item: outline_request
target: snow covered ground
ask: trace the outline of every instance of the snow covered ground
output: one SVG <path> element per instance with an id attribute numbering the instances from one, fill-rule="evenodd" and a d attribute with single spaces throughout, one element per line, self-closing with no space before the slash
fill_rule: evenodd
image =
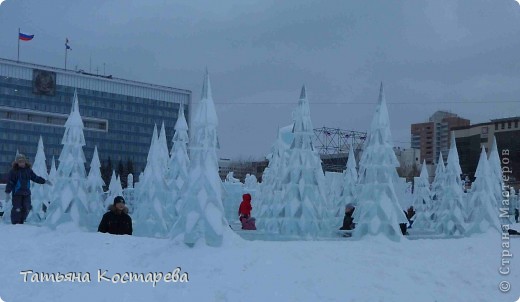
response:
<path id="1" fill-rule="evenodd" d="M 27 225 L 0 225 L 0 298 L 7 302 L 52 301 L 354 301 L 494 301 L 516 301 L 520 295 L 520 258 L 511 258 L 510 275 L 500 276 L 499 271 L 502 250 L 500 233 L 492 232 L 462 239 L 407 240 L 397 243 L 381 237 L 370 237 L 360 241 L 345 239 L 330 241 L 246 241 L 234 233 L 226 237 L 222 247 L 214 248 L 201 245 L 191 248 L 171 240 L 122 236 L 76 231 L 63 224 L 55 232 L 47 228 Z M 156 284 L 140 282 L 124 283 L 98 282 L 98 270 L 105 271 L 107 277 L 127 272 L 140 273 L 157 272 L 167 273 L 178 267 L 188 274 L 189 282 L 166 283 L 163 279 Z M 90 273 L 91 282 L 27 283 L 20 272 L 27 270 L 43 273 Z M 503 280 L 511 282 L 511 291 L 505 294 L 499 291 L 499 283 Z M 512 238 L 510 252 L 518 255 L 520 238 Z M 36 275 L 26 274 L 29 280 Z"/>

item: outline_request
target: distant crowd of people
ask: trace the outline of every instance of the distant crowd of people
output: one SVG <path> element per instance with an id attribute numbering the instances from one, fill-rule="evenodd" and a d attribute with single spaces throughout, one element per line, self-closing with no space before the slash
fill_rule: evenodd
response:
<path id="1" fill-rule="evenodd" d="M 345 206 L 345 213 L 342 226 L 338 229 L 347 231 L 354 230 L 355 226 L 354 220 L 353 218 L 353 214 L 355 210 L 355 206 L 350 203 Z M 409 223 L 399 223 L 400 229 L 403 235 L 408 235 L 407 229 L 412 228 L 414 221 L 414 217 L 416 212 L 413 206 L 411 206 L 405 211 L 403 211 Z M 512 235 L 520 235 L 520 233 L 514 229 L 508 229 L 508 233 Z M 515 220 L 517 224 L 519 221 L 519 212 L 516 208 L 515 215 Z"/>

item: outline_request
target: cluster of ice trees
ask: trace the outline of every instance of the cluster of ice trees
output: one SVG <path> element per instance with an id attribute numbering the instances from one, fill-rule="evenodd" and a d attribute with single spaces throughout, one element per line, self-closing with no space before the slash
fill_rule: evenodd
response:
<path id="1" fill-rule="evenodd" d="M 414 205 L 416 212 L 413 229 L 419 232 L 433 232 L 449 236 L 463 236 L 478 233 L 482 233 L 492 229 L 500 231 L 502 223 L 509 224 L 514 216 L 514 208 L 518 207 L 514 190 L 509 191 L 504 187 L 502 171 L 495 138 L 488 156 L 486 150 L 482 148 L 475 176 L 471 189 L 468 193 L 464 193 L 461 177 L 461 171 L 454 133 L 451 133 L 451 145 L 448 155 L 447 165 L 445 166 L 440 153 L 435 178 L 430 189 L 427 171 L 423 168 L 420 177 L 415 179 L 416 187 L 414 194 Z M 505 219 L 501 223 L 500 218 Z"/>
<path id="2" fill-rule="evenodd" d="M 134 188 L 131 174 L 125 191 L 118 177 L 113 173 L 108 192 L 104 192 L 97 146 L 93 154 L 88 175 L 85 168 L 86 159 L 82 149 L 85 144 L 78 97 L 74 94 L 71 112 L 66 122 L 62 143 L 63 147 L 56 166 L 53 158 L 50 172 L 47 172 L 43 143 L 40 137 L 33 171 L 54 183 L 52 187 L 33 184 L 33 209 L 28 218 L 30 222 L 43 224 L 52 228 L 72 226 L 95 231 L 103 213 L 116 195 L 123 195 L 127 198 L 134 224 L 134 235 L 156 237 L 171 237 L 193 247 L 198 241 L 211 246 L 220 246 L 231 231 L 226 218 L 234 220 L 242 192 L 253 193 L 253 211 L 259 232 L 305 239 L 329 236 L 341 226 L 346 204 L 355 206 L 353 238 L 359 239 L 368 236 L 384 236 L 397 242 L 403 237 L 399 225 L 408 222 L 403 210 L 403 180 L 396 174 L 399 164 L 393 149 L 388 111 L 382 83 L 378 102 L 362 152 L 358 167 L 353 149 L 350 149 L 347 165 L 341 177 L 326 177 L 322 169 L 321 160 L 313 144 L 314 134 L 306 88 L 302 87 L 298 103 L 292 115 L 292 125 L 279 129 L 277 138 L 267 157 L 269 163 L 259 184 L 254 176 L 248 175 L 244 186 L 230 174 L 227 178 L 227 184 L 240 184 L 240 189 L 234 191 L 226 190 L 219 177 L 217 152 L 219 148 L 217 132 L 218 120 L 213 99 L 209 75 L 206 70 L 201 99 L 193 115 L 190 134 L 181 104 L 172 141 L 172 149 L 168 150 L 164 122 L 159 131 L 154 127 L 146 166 Z M 415 189 L 412 197 L 415 210 L 413 231 L 448 236 L 462 236 L 500 228 L 499 212 L 503 205 L 503 183 L 499 157 L 495 140 L 488 159 L 483 148 L 476 174 L 476 180 L 470 192 L 465 194 L 462 189 L 461 170 L 453 133 L 446 167 L 440 155 L 434 182 L 430 185 L 425 163 L 415 182 Z M 223 198 L 231 199 L 234 207 L 224 209 Z M 511 214 L 515 205 L 512 201 L 507 211 Z"/>
<path id="3" fill-rule="evenodd" d="M 404 211 L 402 188 L 402 180 L 397 173 L 399 163 L 393 150 L 389 118 L 383 85 L 381 84 L 378 104 L 376 108 L 357 169 L 354 153 L 351 147 L 346 168 L 338 185 L 333 181 L 326 182 L 318 153 L 312 144 L 313 130 L 305 87 L 303 87 L 298 105 L 293 114 L 293 125 L 280 130 L 268 156 L 269 164 L 263 175 L 263 180 L 254 201 L 256 205 L 257 227 L 264 232 L 305 238 L 313 238 L 329 234 L 340 227 L 345 207 L 349 204 L 355 206 L 354 219 L 356 226 L 352 234 L 354 238 L 383 235 L 392 240 L 399 241 L 403 236 L 399 225 L 409 223 Z M 502 173 L 495 141 L 488 157 L 483 149 L 476 174 L 476 180 L 469 193 L 464 193 L 455 137 L 453 133 L 446 167 L 440 155 L 434 182 L 430 185 L 425 163 L 423 164 L 420 176 L 415 178 L 415 187 L 411 204 L 417 212 L 413 218 L 413 232 L 420 234 L 438 234 L 442 236 L 464 236 L 474 233 L 486 232 L 490 229 L 500 230 L 499 216 L 502 206 Z M 507 210 L 512 218 L 514 201 Z"/>
<path id="4" fill-rule="evenodd" d="M 221 183 L 218 173 L 218 161 L 216 153 L 219 147 L 216 128 L 218 121 L 212 96 L 209 75 L 206 70 L 200 104 L 193 115 L 191 139 L 188 135 L 188 126 L 184 113 L 184 106 L 180 106 L 173 139 L 172 149 L 168 151 L 164 122 L 158 135 L 155 125 L 145 168 L 133 189 L 133 175 L 129 175 L 128 188 L 123 190 L 120 180 L 114 172 L 107 192 L 103 191 L 104 182 L 101 177 L 100 162 L 97 147 L 95 147 L 88 176 L 85 167 L 86 159 L 82 149 L 86 144 L 83 131 L 84 127 L 80 113 L 78 95 L 74 93 L 71 111 L 65 125 L 65 130 L 62 140 L 63 148 L 59 157 L 57 170 L 53 157 L 50 172 L 47 172 L 43 142 L 41 136 L 33 168 L 36 174 L 51 180 L 54 186 L 50 187 L 32 183 L 33 210 L 29 213 L 28 222 L 41 224 L 53 228 L 78 228 L 95 231 L 108 206 L 112 204 L 114 197 L 120 195 L 127 195 L 132 202 L 128 204 L 131 208 L 135 235 L 158 237 L 170 237 L 192 246 L 200 240 L 210 246 L 221 246 L 225 233 L 230 232 L 224 213 L 221 196 Z M 192 156 L 188 156 L 188 147 Z"/>

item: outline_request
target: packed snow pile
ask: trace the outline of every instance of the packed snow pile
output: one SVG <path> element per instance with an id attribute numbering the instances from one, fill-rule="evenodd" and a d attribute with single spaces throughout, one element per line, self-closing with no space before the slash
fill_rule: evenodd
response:
<path id="1" fill-rule="evenodd" d="M 7 302 L 70 301 L 84 302 L 99 301 L 169 301 L 173 299 L 185 301 L 297 301 L 301 302 L 330 301 L 386 301 L 390 302 L 411 301 L 431 302 L 438 301 L 514 301 L 520 296 L 520 260 L 510 257 L 509 275 L 501 276 L 499 272 L 502 250 L 501 235 L 495 231 L 460 239 L 428 240 L 402 240 L 397 243 L 382 237 L 374 237 L 361 241 L 293 241 L 289 242 L 245 241 L 235 236 L 226 239 L 221 247 L 215 248 L 202 245 L 191 248 L 171 240 L 84 232 L 73 228 L 56 230 L 28 225 L 0 225 L 0 297 Z M 56 273 L 74 273 L 84 279 L 87 272 L 90 276 L 90 282 L 35 282 Z M 126 273 L 142 274 L 144 280 L 147 273 L 164 273 L 154 286 L 153 280 L 124 283 L 117 277 Z M 179 267 L 177 282 L 165 282 L 164 276 Z M 510 293 L 501 293 L 498 285 L 503 281 L 511 282 Z M 517 239 L 512 238 L 510 253 L 519 254 Z M 188 282 L 180 282 L 182 273 L 187 273 Z M 22 272 L 26 272 L 27 283 Z M 98 271 L 102 277 L 98 282 Z"/>

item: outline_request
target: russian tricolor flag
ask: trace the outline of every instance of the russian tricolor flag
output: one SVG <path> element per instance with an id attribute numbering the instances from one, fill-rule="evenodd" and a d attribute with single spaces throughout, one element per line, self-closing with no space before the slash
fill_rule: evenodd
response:
<path id="1" fill-rule="evenodd" d="M 30 35 L 21 33 L 19 33 L 19 40 L 25 41 L 29 41 L 33 39 L 34 37 L 34 35 Z"/>

